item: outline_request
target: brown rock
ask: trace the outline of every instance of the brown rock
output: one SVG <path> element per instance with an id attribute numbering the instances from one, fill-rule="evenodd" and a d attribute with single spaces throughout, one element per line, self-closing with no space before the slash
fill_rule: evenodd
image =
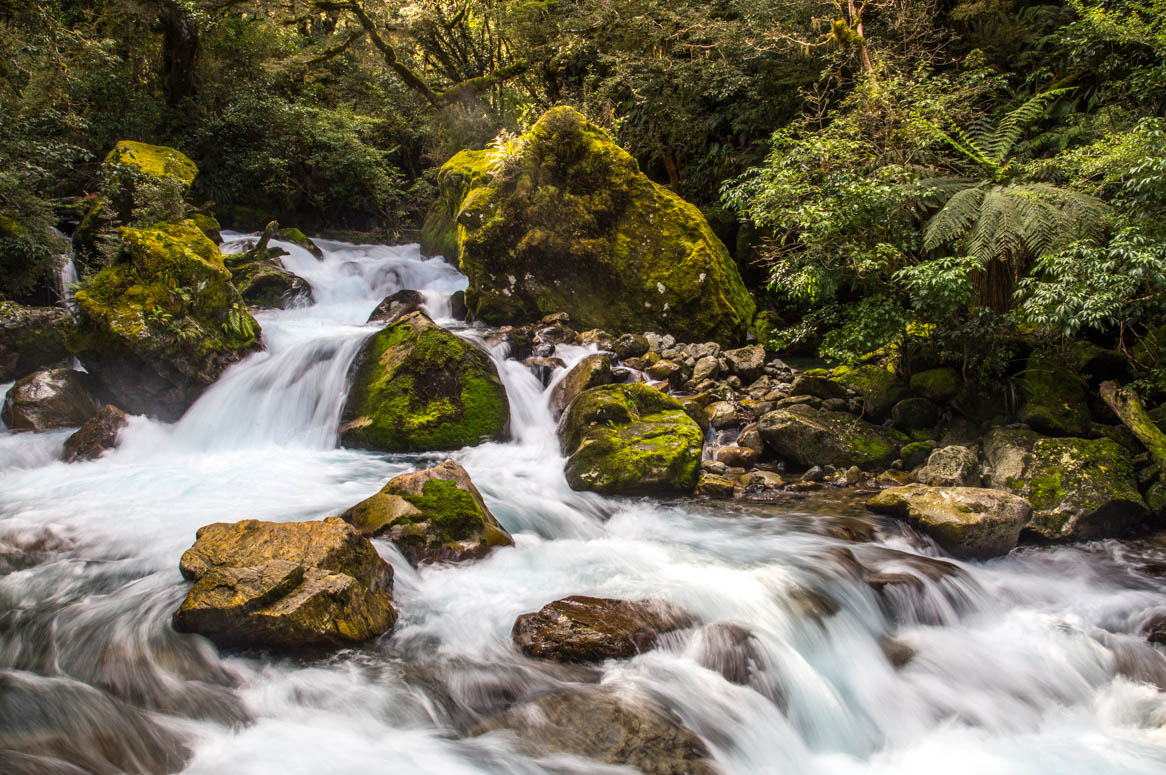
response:
<path id="1" fill-rule="evenodd" d="M 630 657 L 652 648 L 660 634 L 690 626 L 694 623 L 693 618 L 680 608 L 661 601 L 646 600 L 632 601 L 581 596 L 573 596 L 545 605 L 540 611 L 518 616 L 512 631 L 512 639 L 527 656 L 562 662 L 596 662 L 608 659 Z"/>
<path id="2" fill-rule="evenodd" d="M 51 369 L 32 373 L 16 382 L 5 396 L 0 416 L 8 427 L 14 430 L 41 431 L 80 426 L 97 413 L 100 404 L 93 394 L 96 386 L 91 376 L 87 373 L 70 369 Z"/>
<path id="3" fill-rule="evenodd" d="M 557 417 L 564 411 L 574 398 L 589 388 L 610 384 L 614 381 L 612 373 L 610 356 L 595 354 L 582 359 L 556 384 L 551 393 L 550 406 L 553 415 Z"/>
<path id="4" fill-rule="evenodd" d="M 66 462 L 70 463 L 97 459 L 106 451 L 115 447 L 120 430 L 128 423 L 128 416 L 114 405 L 106 404 L 77 431 L 66 440 L 62 458 Z"/>

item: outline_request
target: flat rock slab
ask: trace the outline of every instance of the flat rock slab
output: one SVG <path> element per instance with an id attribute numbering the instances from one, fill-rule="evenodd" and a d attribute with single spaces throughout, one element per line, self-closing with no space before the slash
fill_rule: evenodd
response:
<path id="1" fill-rule="evenodd" d="M 996 490 L 967 487 L 930 487 L 919 483 L 885 490 L 870 499 L 866 505 L 872 510 L 908 520 L 917 529 L 931 537 L 953 556 L 965 559 L 984 559 L 1005 554 L 1016 546 L 1022 529 L 1032 516 L 1032 505 L 1024 498 Z"/>
<path id="2" fill-rule="evenodd" d="M 609 659 L 630 657 L 653 648 L 660 634 L 691 626 L 694 618 L 682 609 L 662 601 L 644 600 L 635 601 L 578 596 L 571 596 L 544 606 L 540 611 L 518 616 L 512 631 L 512 639 L 527 656 L 562 662 L 597 662 Z"/>

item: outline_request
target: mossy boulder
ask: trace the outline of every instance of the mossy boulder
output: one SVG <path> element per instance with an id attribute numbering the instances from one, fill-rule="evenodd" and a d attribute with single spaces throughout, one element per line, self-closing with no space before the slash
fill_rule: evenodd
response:
<path id="1" fill-rule="evenodd" d="M 1056 436 L 1083 436 L 1089 433 L 1090 419 L 1086 382 L 1067 365 L 1049 354 L 1035 353 L 1029 359 L 1020 380 L 1021 391 L 1025 401 L 1019 412 L 1019 419 L 1040 433 Z"/>
<path id="2" fill-rule="evenodd" d="M 37 370 L 61 365 L 71 357 L 65 343 L 66 335 L 73 321 L 65 309 L 50 307 L 30 307 L 7 301 L 0 301 L 0 382 L 14 380 Z"/>
<path id="3" fill-rule="evenodd" d="M 232 281 L 241 296 L 249 305 L 262 308 L 281 309 L 309 305 L 313 299 L 311 287 L 304 279 L 287 270 L 274 258 L 257 258 L 252 260 L 240 263 L 232 262 L 230 268 Z"/>
<path id="4" fill-rule="evenodd" d="M 573 489 L 610 493 L 646 493 L 666 491 L 691 492 L 698 479 L 704 437 L 700 427 L 691 419 L 677 400 L 642 383 L 607 385 L 586 390 L 572 401 L 561 419 L 558 432 L 564 454 L 568 455 L 566 479 Z"/>
<path id="5" fill-rule="evenodd" d="M 572 596 L 548 604 L 538 611 L 519 615 L 512 629 L 512 640 L 527 656 L 561 662 L 579 663 L 631 657 L 653 648 L 659 636 L 665 633 L 694 625 L 694 619 L 682 609 L 662 601 L 609 599 L 584 596 Z"/>
<path id="6" fill-rule="evenodd" d="M 759 422 L 759 431 L 766 444 L 782 459 L 799 467 L 808 468 L 817 465 L 831 465 L 841 468 L 856 466 L 864 470 L 880 470 L 890 465 L 899 455 L 901 447 L 909 441 L 908 437 L 896 431 L 876 425 L 847 413 L 821 410 L 805 404 L 798 404 L 775 410 L 764 415 Z"/>
<path id="7" fill-rule="evenodd" d="M 80 426 L 97 413 L 100 403 L 95 396 L 97 385 L 88 373 L 70 369 L 55 369 L 34 372 L 17 381 L 4 396 L 0 417 L 10 429 L 24 431 L 41 431 Z"/>
<path id="8" fill-rule="evenodd" d="M 616 333 L 663 329 L 682 341 L 736 342 L 742 339 L 756 309 L 729 254 L 698 209 L 642 175 L 635 160 L 604 132 L 569 107 L 550 109 L 528 132 L 502 149 L 457 154 L 439 174 L 440 194 L 422 232 L 425 249 L 456 259 L 471 283 L 465 297 L 471 316 L 495 324 L 521 324 L 564 310 L 578 328 L 601 328 Z"/>
<path id="9" fill-rule="evenodd" d="M 390 452 L 451 450 L 506 436 L 509 422 L 509 403 L 495 365 L 485 352 L 442 328 L 421 312 L 416 310 L 369 338 L 354 364 L 352 386 L 343 412 L 340 439 L 345 446 Z"/>
<path id="10" fill-rule="evenodd" d="M 451 459 L 433 468 L 400 475 L 391 480 L 377 493 L 340 515 L 364 536 L 387 536 L 413 565 L 429 562 L 466 560 L 483 556 L 496 547 L 513 545 L 513 539 L 491 513 L 465 469 Z"/>
<path id="11" fill-rule="evenodd" d="M 511 730 L 511 739 L 523 751 L 534 756 L 547 757 L 565 753 L 613 765 L 626 765 L 621 771 L 633 769 L 646 775 L 715 775 L 720 771 L 711 763 L 711 755 L 700 737 L 682 725 L 675 715 L 654 701 L 594 687 L 578 687 L 536 696 L 488 718 L 469 732 L 473 736 L 499 730 Z"/>
<path id="12" fill-rule="evenodd" d="M 601 353 L 584 357 L 558 381 L 552 390 L 550 400 L 550 409 L 555 416 L 560 415 L 578 395 L 588 389 L 612 383 L 614 379 L 610 357 Z"/>
<path id="13" fill-rule="evenodd" d="M 856 366 L 839 366 L 830 373 L 831 378 L 862 397 L 864 415 L 877 422 L 881 422 L 887 419 L 895 405 L 909 396 L 909 389 L 894 373 L 892 369 L 880 365 L 868 364 Z"/>
<path id="14" fill-rule="evenodd" d="M 178 631 L 202 633 L 221 646 L 264 646 L 290 649 L 343 645 L 365 640 L 389 630 L 397 619 L 391 600 L 393 569 L 380 558 L 372 544 L 344 521 L 333 517 L 321 521 L 276 523 L 247 520 L 235 523 L 216 523 L 199 528 L 195 544 L 183 554 L 179 566 L 184 577 L 195 582 L 172 621 Z"/>
<path id="15" fill-rule="evenodd" d="M 76 295 L 78 322 L 67 343 L 87 369 L 111 391 L 118 405 L 133 414 L 155 414 L 167 420 L 176 419 L 226 368 L 260 347 L 259 327 L 232 283 L 218 247 L 208 239 L 193 221 L 185 220 L 143 229 L 121 228 L 118 261 L 92 278 Z"/>
<path id="16" fill-rule="evenodd" d="M 948 367 L 941 367 L 918 372 L 910 376 L 910 389 L 920 395 L 941 404 L 949 402 L 958 395 L 962 385 L 962 380 L 959 374 L 955 369 Z"/>
<path id="17" fill-rule="evenodd" d="M 198 173 L 198 169 L 194 162 L 184 154 L 172 148 L 134 141 L 122 140 L 117 143 L 103 161 L 102 173 L 110 176 L 131 175 L 158 180 L 173 180 L 185 193 L 189 190 Z"/>
<path id="18" fill-rule="evenodd" d="M 1088 540 L 1124 536 L 1141 530 L 1149 511 L 1138 490 L 1129 453 L 1110 439 L 1048 438 L 1030 431 L 996 428 L 984 439 L 984 449 L 990 472 L 990 486 L 1024 497 L 1033 504 L 1034 514 L 1026 529 L 1045 540 Z"/>
<path id="19" fill-rule="evenodd" d="M 915 528 L 931 537 L 950 554 L 961 559 L 985 559 L 1005 554 L 1016 546 L 1022 529 L 1028 522 L 1034 509 L 1025 498 L 996 490 L 967 487 L 931 487 L 920 484 L 885 489 L 866 502 L 869 509 L 909 521 Z"/>

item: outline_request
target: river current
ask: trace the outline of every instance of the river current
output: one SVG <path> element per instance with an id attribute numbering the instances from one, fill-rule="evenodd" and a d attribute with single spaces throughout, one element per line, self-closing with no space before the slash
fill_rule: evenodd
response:
<path id="1" fill-rule="evenodd" d="M 176 424 L 133 417 L 117 449 L 95 462 L 67 465 L 57 460 L 68 431 L 34 434 L 0 433 L 0 770 L 22 773 L 184 772 L 201 775 L 293 775 L 297 773 L 611 773 L 632 771 L 567 756 L 537 758 L 521 753 L 511 732 L 465 737 L 476 721 L 524 697 L 580 679 L 573 672 L 541 666 L 518 654 L 508 637 L 515 617 L 570 594 L 664 599 L 691 611 L 701 624 L 632 659 L 607 663 L 588 679 L 624 695 L 653 697 L 704 739 L 719 770 L 727 774 L 1033 775 L 1166 772 L 1166 653 L 1145 642 L 1144 623 L 1166 610 L 1166 550 L 1151 543 L 1105 542 L 1018 550 L 938 577 L 927 562 L 943 553 L 905 527 L 867 514 L 859 499 L 843 492 L 776 504 L 604 497 L 573 492 L 567 486 L 545 388 L 500 346 L 493 350 L 512 405 L 512 440 L 454 452 L 516 544 L 476 562 L 412 569 L 388 541 L 373 541 L 396 571 L 395 602 L 402 616 L 392 633 L 353 649 L 289 656 L 249 650 L 220 652 L 199 636 L 176 634 L 169 620 L 187 590 L 177 562 L 202 524 L 251 518 L 278 521 L 317 519 L 340 512 L 376 491 L 393 475 L 435 464 L 445 455 L 383 455 L 337 448 L 336 434 L 350 362 L 373 327 L 363 322 L 383 297 L 403 287 L 425 291 L 430 316 L 464 336 L 485 341 L 485 333 L 449 319 L 449 296 L 467 281 L 441 259 L 423 260 L 416 246 L 359 246 L 323 241 L 324 261 L 286 243 L 285 265 L 312 284 L 314 304 L 257 314 L 267 349 L 232 367 Z M 706 666 L 713 624 L 730 622 L 749 629 L 758 645 L 749 682 L 738 685 Z M 847 547 L 868 568 L 918 577 L 918 586 L 881 595 L 838 567 L 837 549 Z M 557 355 L 571 365 L 589 350 L 560 346 Z M 241 235 L 227 234 L 228 249 L 240 249 Z"/>

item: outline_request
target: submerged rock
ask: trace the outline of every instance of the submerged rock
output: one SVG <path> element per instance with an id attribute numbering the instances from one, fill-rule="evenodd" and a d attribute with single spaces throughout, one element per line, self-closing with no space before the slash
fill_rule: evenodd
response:
<path id="1" fill-rule="evenodd" d="M 540 611 L 519 616 L 512 629 L 512 640 L 528 656 L 562 662 L 597 662 L 609 659 L 627 658 L 653 648 L 660 634 L 690 626 L 695 622 L 690 614 L 677 607 L 661 601 L 645 600 L 634 601 L 580 596 L 571 596 L 544 606 Z"/>
<path id="2" fill-rule="evenodd" d="M 985 455 L 990 467 L 990 486 L 1025 497 L 1032 503 L 1034 514 L 1027 528 L 1046 540 L 1087 540 L 1128 535 L 1141 527 L 1149 512 L 1137 488 L 1129 453 L 1110 439 L 1050 438 L 1028 431 L 996 428 L 984 439 Z"/>
<path id="3" fill-rule="evenodd" d="M 258 327 L 232 283 L 219 250 L 191 220 L 164 224 L 147 229 L 121 228 L 121 250 L 117 263 L 102 271 L 75 295 L 80 319 L 68 343 L 85 366 L 111 392 L 118 406 L 134 414 L 155 414 L 166 420 L 176 420 L 225 369 L 260 347 Z"/>
<path id="4" fill-rule="evenodd" d="M 71 369 L 55 369 L 35 372 L 17 381 L 4 397 L 0 417 L 10 429 L 21 431 L 41 431 L 80 426 L 97 413 L 100 403 L 94 396 L 97 387 L 89 374 Z"/>
<path id="5" fill-rule="evenodd" d="M 250 305 L 262 308 L 281 309 L 310 304 L 313 299 L 311 287 L 307 281 L 289 271 L 274 258 L 259 258 L 254 260 L 231 266 L 232 281 L 245 301 Z"/>
<path id="6" fill-rule="evenodd" d="M 471 316 L 495 324 L 523 324 L 549 313 L 567 311 L 575 325 L 617 332 L 667 330 L 683 341 L 738 342 L 753 316 L 754 305 L 729 254 L 696 208 L 641 173 L 635 160 L 575 110 L 561 106 L 545 113 L 530 131 L 504 149 L 460 152 L 443 167 L 438 179 L 440 194 L 422 229 L 422 249 L 455 260 L 471 282 L 465 298 Z"/>
<path id="7" fill-rule="evenodd" d="M 542 695 L 488 718 L 469 733 L 473 736 L 504 729 L 515 731 L 517 746 L 532 755 L 541 756 L 556 753 L 568 753 L 609 764 L 632 767 L 646 775 L 714 775 L 717 771 L 709 759 L 709 751 L 697 735 L 682 725 L 668 710 L 652 701 L 638 697 L 629 697 L 594 688 L 576 688 Z"/>
<path id="8" fill-rule="evenodd" d="M 782 459 L 804 468 L 820 465 L 832 465 L 839 468 L 859 467 L 864 470 L 875 470 L 887 467 L 897 458 L 901 447 L 908 440 L 902 434 L 870 423 L 847 413 L 821 410 L 802 404 L 775 410 L 762 416 L 759 423 L 759 431 L 766 444 Z"/>
<path id="9" fill-rule="evenodd" d="M 496 547 L 513 545 L 513 539 L 490 512 L 465 469 L 451 459 L 436 467 L 395 477 L 376 494 L 349 509 L 341 517 L 366 536 L 386 535 L 414 566 L 426 562 L 465 560 L 483 556 Z"/>
<path id="10" fill-rule="evenodd" d="M 425 303 L 424 294 L 417 290 L 403 289 L 388 296 L 382 300 L 369 316 L 367 322 L 383 322 L 390 325 L 412 312 L 421 311 Z"/>
<path id="11" fill-rule="evenodd" d="M 115 447 L 119 433 L 128 422 L 128 416 L 115 406 L 106 403 L 93 417 L 88 420 L 73 434 L 65 442 L 62 458 L 67 463 L 95 460 L 107 451 Z"/>
<path id="12" fill-rule="evenodd" d="M 340 438 L 344 446 L 393 452 L 451 450 L 505 436 L 508 427 L 510 411 L 506 393 L 492 360 L 485 352 L 437 325 L 422 312 L 412 312 L 368 339 L 353 367 L 353 384 L 343 411 Z"/>
<path id="13" fill-rule="evenodd" d="M 555 386 L 551 393 L 550 408 L 554 416 L 559 416 L 579 394 L 590 388 L 611 384 L 614 380 L 609 356 L 598 354 L 588 356 L 579 361 Z"/>
<path id="14" fill-rule="evenodd" d="M 366 640 L 391 628 L 396 618 L 391 599 L 393 569 L 380 558 L 372 544 L 348 524 L 334 517 L 317 522 L 272 523 L 255 520 L 207 525 L 198 530 L 196 543 L 182 555 L 180 566 L 183 576 L 195 582 L 173 619 L 175 630 L 202 633 L 221 646 L 262 646 L 294 648 L 340 645 Z"/>
<path id="15" fill-rule="evenodd" d="M 573 489 L 610 493 L 640 493 L 672 490 L 690 492 L 696 483 L 699 472 L 703 434 L 678 401 L 645 384 L 605 385 L 584 391 L 569 406 L 560 423 L 558 431 L 564 453 L 569 456 L 566 469 L 567 481 Z"/>
<path id="16" fill-rule="evenodd" d="M 961 559 L 984 559 L 1005 554 L 1016 546 L 1021 530 L 1028 522 L 1032 514 L 1032 505 L 1024 498 L 995 490 L 967 487 L 928 487 L 919 483 L 885 490 L 872 497 L 866 504 L 871 510 L 907 520 L 917 529 L 931 537 L 950 554 Z"/>
<path id="17" fill-rule="evenodd" d="M 29 307 L 8 301 L 0 301 L 0 382 L 15 380 L 37 370 L 52 368 L 64 364 L 72 357 L 65 345 L 66 333 L 72 322 L 68 312 L 64 309 L 48 307 Z"/>

